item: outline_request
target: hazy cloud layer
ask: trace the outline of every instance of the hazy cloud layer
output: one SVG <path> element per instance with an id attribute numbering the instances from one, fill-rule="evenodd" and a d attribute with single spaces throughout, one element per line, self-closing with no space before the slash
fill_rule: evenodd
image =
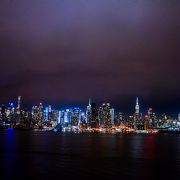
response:
<path id="1" fill-rule="evenodd" d="M 29 103 L 40 101 L 44 100 L 48 102 L 63 103 L 67 102 L 74 103 L 85 103 L 88 97 L 92 97 L 98 102 L 106 100 L 122 107 L 127 107 L 128 103 L 134 100 L 135 96 L 140 96 L 145 103 L 149 103 L 158 107 L 166 105 L 172 105 L 173 103 L 180 108 L 178 104 L 180 99 L 180 23 L 179 19 L 180 15 L 180 1 L 174 0 L 130 0 L 126 1 L 116 0 L 81 0 L 77 1 L 69 0 L 33 0 L 29 1 L 19 0 L 0 0 L 0 102 L 15 97 L 20 94 Z"/>

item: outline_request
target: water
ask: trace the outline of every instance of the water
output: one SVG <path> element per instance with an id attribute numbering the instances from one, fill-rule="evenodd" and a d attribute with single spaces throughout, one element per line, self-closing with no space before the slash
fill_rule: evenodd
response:
<path id="1" fill-rule="evenodd" d="M 0 130 L 0 179 L 28 179 L 26 178 L 35 179 L 86 179 L 96 179 L 98 178 L 105 179 L 160 179 L 164 178 L 168 179 L 180 179 L 180 135 L 164 134 L 156 134 L 152 135 L 142 134 L 120 134 L 116 135 L 112 134 L 56 134 L 52 132 L 15 131 L 13 130 Z"/>

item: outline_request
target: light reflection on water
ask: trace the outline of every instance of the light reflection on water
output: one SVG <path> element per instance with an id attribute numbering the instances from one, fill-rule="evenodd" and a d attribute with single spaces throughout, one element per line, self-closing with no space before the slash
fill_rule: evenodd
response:
<path id="1" fill-rule="evenodd" d="M 0 131 L 0 172 L 2 176 L 10 178 L 14 177 L 27 178 L 27 174 L 31 178 L 47 179 L 56 175 L 64 179 L 79 177 L 89 177 L 114 178 L 121 175 L 121 178 L 153 179 L 165 177 L 170 178 L 179 179 L 180 163 L 180 139 L 179 135 L 154 135 L 132 134 L 120 134 L 116 135 L 112 134 L 57 134 L 49 132 L 23 132 L 9 129 Z"/>

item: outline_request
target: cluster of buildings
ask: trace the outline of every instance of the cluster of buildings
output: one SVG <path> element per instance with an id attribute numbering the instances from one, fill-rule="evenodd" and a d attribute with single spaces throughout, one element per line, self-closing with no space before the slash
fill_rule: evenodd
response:
<path id="1" fill-rule="evenodd" d="M 141 114 L 139 105 L 138 98 L 136 98 L 134 113 L 131 115 L 125 115 L 121 112 L 116 112 L 115 109 L 110 106 L 110 103 L 103 103 L 100 107 L 89 99 L 89 102 L 85 110 L 77 107 L 66 109 L 61 110 L 53 109 L 50 105 L 44 108 L 42 102 L 37 105 L 33 106 L 30 111 L 24 111 L 21 105 L 21 96 L 19 96 L 17 101 L 17 105 L 15 107 L 13 102 L 6 105 L 2 104 L 0 108 L 0 127 L 3 128 L 11 127 L 12 128 L 45 130 L 58 129 L 62 128 L 64 130 L 73 131 L 71 130 L 82 131 L 96 131 L 107 130 L 111 131 L 116 130 L 141 130 L 164 129 L 171 128 L 179 130 L 180 126 L 180 113 L 177 119 L 173 119 L 166 114 L 162 114 L 161 116 L 157 117 L 155 113 L 150 107 L 145 115 Z"/>

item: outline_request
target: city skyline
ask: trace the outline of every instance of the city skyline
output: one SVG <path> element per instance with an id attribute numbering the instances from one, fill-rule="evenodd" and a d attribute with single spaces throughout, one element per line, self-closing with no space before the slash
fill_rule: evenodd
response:
<path id="1" fill-rule="evenodd" d="M 28 130 L 48 131 L 61 132 L 73 132 L 78 133 L 82 132 L 117 133 L 137 132 L 148 133 L 156 133 L 160 131 L 179 132 L 180 128 L 180 113 L 175 117 L 170 116 L 168 113 L 163 113 L 159 114 L 152 108 L 148 108 L 147 112 L 143 114 L 141 110 L 141 106 L 139 103 L 139 99 L 137 96 L 134 105 L 134 110 L 128 115 L 121 111 L 121 112 L 116 109 L 108 102 L 104 102 L 99 106 L 89 98 L 86 108 L 82 109 L 78 107 L 67 108 L 63 109 L 57 108 L 52 107 L 52 105 L 45 106 L 41 103 L 34 105 L 28 110 L 23 108 L 22 101 L 22 97 L 18 95 L 16 106 L 13 102 L 9 102 L 7 106 L 3 104 L 0 107 L 0 128 Z"/>
<path id="2" fill-rule="evenodd" d="M 133 114 L 134 110 L 135 110 L 136 113 L 142 113 L 142 115 L 146 115 L 149 109 L 151 109 L 159 116 L 165 113 L 169 115 L 174 118 L 177 118 L 177 114 L 178 116 L 180 113 L 180 111 L 165 111 L 155 108 L 157 107 L 151 106 L 145 106 L 144 108 L 144 104 L 142 99 L 138 97 L 134 97 L 133 99 L 133 103 L 131 104 L 129 104 L 128 109 L 119 108 L 114 105 L 111 101 L 107 101 L 97 102 L 90 98 L 83 104 L 67 104 L 69 103 L 64 104 L 59 102 L 60 103 L 55 104 L 46 102 L 47 103 L 43 103 L 46 101 L 37 102 L 33 103 L 27 105 L 26 101 L 22 96 L 18 96 L 18 98 L 16 99 L 12 99 L 6 102 L 0 102 L 1 105 L 6 107 L 6 108 L 10 107 L 14 107 L 15 108 L 20 109 L 20 103 L 21 105 L 21 109 L 27 111 L 31 111 L 32 107 L 39 106 L 37 105 L 42 104 L 44 109 L 49 106 L 50 106 L 54 109 L 59 110 L 74 109 L 78 108 L 85 112 L 87 107 L 91 105 L 91 103 L 94 103 L 98 107 L 105 103 L 111 104 L 116 111 L 114 112 L 118 113 L 120 112 L 124 114 L 125 115 L 129 115 Z M 139 102 L 140 100 L 140 104 Z"/>
<path id="3" fill-rule="evenodd" d="M 108 103 L 112 104 L 114 108 L 120 112 L 122 112 L 128 115 L 132 113 L 134 109 L 134 104 L 137 100 L 137 97 L 140 101 L 141 107 L 141 113 L 145 114 L 149 108 L 152 108 L 155 112 L 156 110 L 157 114 L 166 113 L 170 114 L 172 117 L 176 117 L 180 112 L 180 109 L 177 105 L 174 109 L 174 106 L 168 106 L 168 104 L 165 106 L 155 106 L 155 104 L 147 104 L 143 98 L 138 96 L 130 98 L 126 98 L 129 100 L 124 104 L 126 104 L 125 106 L 120 103 L 118 105 L 118 102 L 114 103 L 111 99 L 103 101 L 98 100 L 97 102 L 94 98 L 89 98 L 84 101 L 80 103 L 76 102 L 68 103 L 70 102 L 56 102 L 44 100 L 42 98 L 42 101 L 35 100 L 34 102 L 29 102 L 21 96 L 22 100 L 22 102 L 21 102 L 24 109 L 29 110 L 30 110 L 33 105 L 36 105 L 40 103 L 43 103 L 44 106 L 52 105 L 55 109 L 70 109 L 75 107 L 80 108 L 85 110 L 86 107 L 90 99 L 99 106 L 104 102 L 104 103 Z M 4 104 L 4 105 L 8 106 L 8 104 L 13 103 L 13 104 L 18 106 L 18 102 L 15 96 L 14 98 L 9 99 L 6 101 L 1 101 L 0 104 Z"/>

